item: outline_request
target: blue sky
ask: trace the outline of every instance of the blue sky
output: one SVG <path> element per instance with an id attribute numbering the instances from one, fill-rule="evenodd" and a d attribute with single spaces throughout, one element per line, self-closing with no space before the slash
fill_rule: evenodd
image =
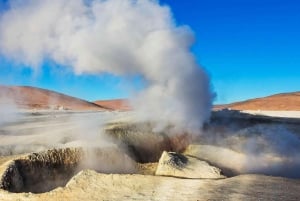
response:
<path id="1" fill-rule="evenodd" d="M 175 19 L 178 24 L 184 24 L 190 26 L 194 32 L 196 40 L 193 51 L 198 61 L 207 71 L 211 77 L 213 90 L 218 94 L 215 103 L 226 103 L 283 92 L 300 91 L 300 1 L 294 0 L 188 0 L 163 0 L 160 4 L 166 4 L 171 7 Z M 120 98 L 128 96 L 128 89 L 132 89 L 129 84 L 134 83 L 134 88 L 139 88 L 139 78 L 121 78 L 107 74 L 103 75 L 75 75 L 69 70 L 63 70 L 50 62 L 46 62 L 39 72 L 34 71 L 29 68 L 12 63 L 0 56 L 0 84 L 13 85 L 30 85 L 62 92 L 74 96 L 89 100 Z"/>
<path id="2" fill-rule="evenodd" d="M 217 103 L 231 102 L 260 96 L 264 96 L 279 92 L 300 91 L 300 1 L 294 0 L 221 0 L 202 1 L 200 0 L 185 1 L 165 0 L 172 8 L 177 22 L 181 24 L 187 24 L 192 27 L 196 36 L 196 43 L 193 49 L 200 64 L 205 67 L 211 76 L 214 89 L 218 96 L 216 100 Z"/>

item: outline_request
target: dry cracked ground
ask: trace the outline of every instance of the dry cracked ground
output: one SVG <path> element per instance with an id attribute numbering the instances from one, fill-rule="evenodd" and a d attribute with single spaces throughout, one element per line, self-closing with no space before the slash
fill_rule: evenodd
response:
<path id="1" fill-rule="evenodd" d="M 300 179 L 275 176 L 268 176 L 261 174 L 247 174 L 247 169 L 232 165 L 235 160 L 243 160 L 244 155 L 234 147 L 229 151 L 214 145 L 211 139 L 196 139 L 196 141 L 206 140 L 206 144 L 188 145 L 192 142 L 183 135 L 177 136 L 171 136 L 165 133 L 152 133 L 152 123 L 124 123 L 124 118 L 128 122 L 127 113 L 114 114 L 111 118 L 111 113 L 51 114 L 34 114 L 19 117 L 17 121 L 1 124 L 0 169 L 1 180 L 0 185 L 0 200 L 26 200 L 30 201 L 39 200 L 177 200 L 296 200 L 300 199 Z M 244 140 L 246 135 L 240 132 L 235 136 L 225 136 L 228 122 L 220 122 L 215 120 L 211 129 L 209 125 L 205 129 L 210 133 L 218 133 L 222 129 L 222 137 L 233 142 L 241 135 Z M 243 131 L 244 127 L 259 128 L 255 119 L 239 125 Z M 288 128 L 299 133 L 299 128 L 292 123 Z M 212 154 L 219 152 L 227 154 L 222 158 Z M 166 159 L 161 158 L 163 151 L 170 151 L 163 154 L 170 157 Z M 158 176 L 158 170 L 163 170 L 160 174 L 168 176 Z M 88 123 L 82 124 L 83 120 L 89 119 Z M 276 156 L 274 160 L 278 161 L 280 156 Z M 238 129 L 236 125 L 230 131 Z M 112 122 L 112 118 L 118 120 Z M 212 175 L 209 179 L 206 175 Z"/>

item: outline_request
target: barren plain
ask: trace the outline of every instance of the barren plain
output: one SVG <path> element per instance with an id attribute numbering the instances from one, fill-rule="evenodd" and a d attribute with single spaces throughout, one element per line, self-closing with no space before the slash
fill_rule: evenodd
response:
<path id="1" fill-rule="evenodd" d="M 55 102 L 55 105 L 65 105 L 64 109 L 43 107 L 23 108 L 14 112 L 6 111 L 6 107 L 1 108 L 5 113 L 0 122 L 0 200 L 134 200 L 300 200 L 300 161 L 299 157 L 300 145 L 300 121 L 296 115 L 275 117 L 241 112 L 232 110 L 222 110 L 213 112 L 210 121 L 206 123 L 198 136 L 191 136 L 185 133 L 170 134 L 168 130 L 161 132 L 156 132 L 153 128 L 157 122 L 141 122 L 133 121 L 135 115 L 134 111 L 119 112 L 111 111 L 111 108 L 98 110 L 76 110 L 66 109 L 69 102 Z M 180 178 L 170 171 L 168 176 L 157 176 L 156 172 L 159 165 L 170 165 L 171 170 L 175 168 Z M 193 164 L 205 164 L 198 175 L 203 178 L 190 179 L 186 177 L 186 173 L 195 171 Z M 220 169 L 222 176 L 217 179 L 211 179 L 205 178 L 207 168 Z M 167 163 L 159 164 L 159 160 L 164 150 L 175 156 L 173 163 Z M 299 111 L 292 111 L 298 115 Z M 178 156 L 174 153 L 183 154 Z M 185 164 L 187 157 L 189 161 Z M 73 108 L 83 108 L 78 106 Z M 85 102 L 78 103 L 90 104 Z M 36 106 L 33 100 L 32 104 Z"/>

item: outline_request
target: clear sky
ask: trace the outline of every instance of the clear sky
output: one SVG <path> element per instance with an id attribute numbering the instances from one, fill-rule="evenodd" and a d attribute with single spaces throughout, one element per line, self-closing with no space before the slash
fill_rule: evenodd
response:
<path id="1" fill-rule="evenodd" d="M 194 32 L 196 40 L 193 50 L 200 65 L 204 67 L 210 75 L 213 89 L 218 94 L 215 103 L 226 103 L 284 92 L 300 91 L 300 1 L 293 0 L 168 0 L 162 0 L 160 4 L 166 4 L 170 6 L 176 21 L 180 25 L 184 24 L 190 26 Z M 129 87 L 131 82 L 135 83 L 135 88 L 139 88 L 140 79 L 136 78 L 125 79 L 106 74 L 102 75 L 74 75 L 70 70 L 66 71 L 50 62 L 46 62 L 40 71 L 34 71 L 27 67 L 21 66 L 8 61 L 0 56 L 0 84 L 13 85 L 29 85 L 53 90 L 89 100 L 120 98 L 128 96 L 126 91 Z M 0 10 L 3 9 L 3 0 L 0 0 Z"/>

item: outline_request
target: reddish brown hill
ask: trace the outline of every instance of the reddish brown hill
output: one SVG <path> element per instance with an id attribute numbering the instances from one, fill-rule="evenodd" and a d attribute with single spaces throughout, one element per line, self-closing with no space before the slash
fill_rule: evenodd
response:
<path id="1" fill-rule="evenodd" d="M 217 105 L 213 108 L 215 109 L 219 109 L 228 108 L 236 110 L 267 110 L 272 111 L 270 110 L 277 111 L 283 110 L 290 111 L 300 111 L 300 92 L 296 92 L 292 93 L 283 93 L 265 97 L 261 98 L 252 99 L 240 102 L 238 102 L 230 104 L 222 105 Z"/>
<path id="2" fill-rule="evenodd" d="M 80 110 L 103 110 L 107 108 L 105 108 L 93 103 L 73 97 L 52 91 L 33 87 L 25 86 L 0 86 L 0 103 L 11 102 L 9 103 L 14 103 L 17 107 L 27 109 L 59 109 Z"/>
<path id="3" fill-rule="evenodd" d="M 112 110 L 116 110 L 127 111 L 132 109 L 130 105 L 128 100 L 124 99 L 116 99 L 112 100 L 103 100 L 95 101 L 94 103 L 101 106 Z"/>

